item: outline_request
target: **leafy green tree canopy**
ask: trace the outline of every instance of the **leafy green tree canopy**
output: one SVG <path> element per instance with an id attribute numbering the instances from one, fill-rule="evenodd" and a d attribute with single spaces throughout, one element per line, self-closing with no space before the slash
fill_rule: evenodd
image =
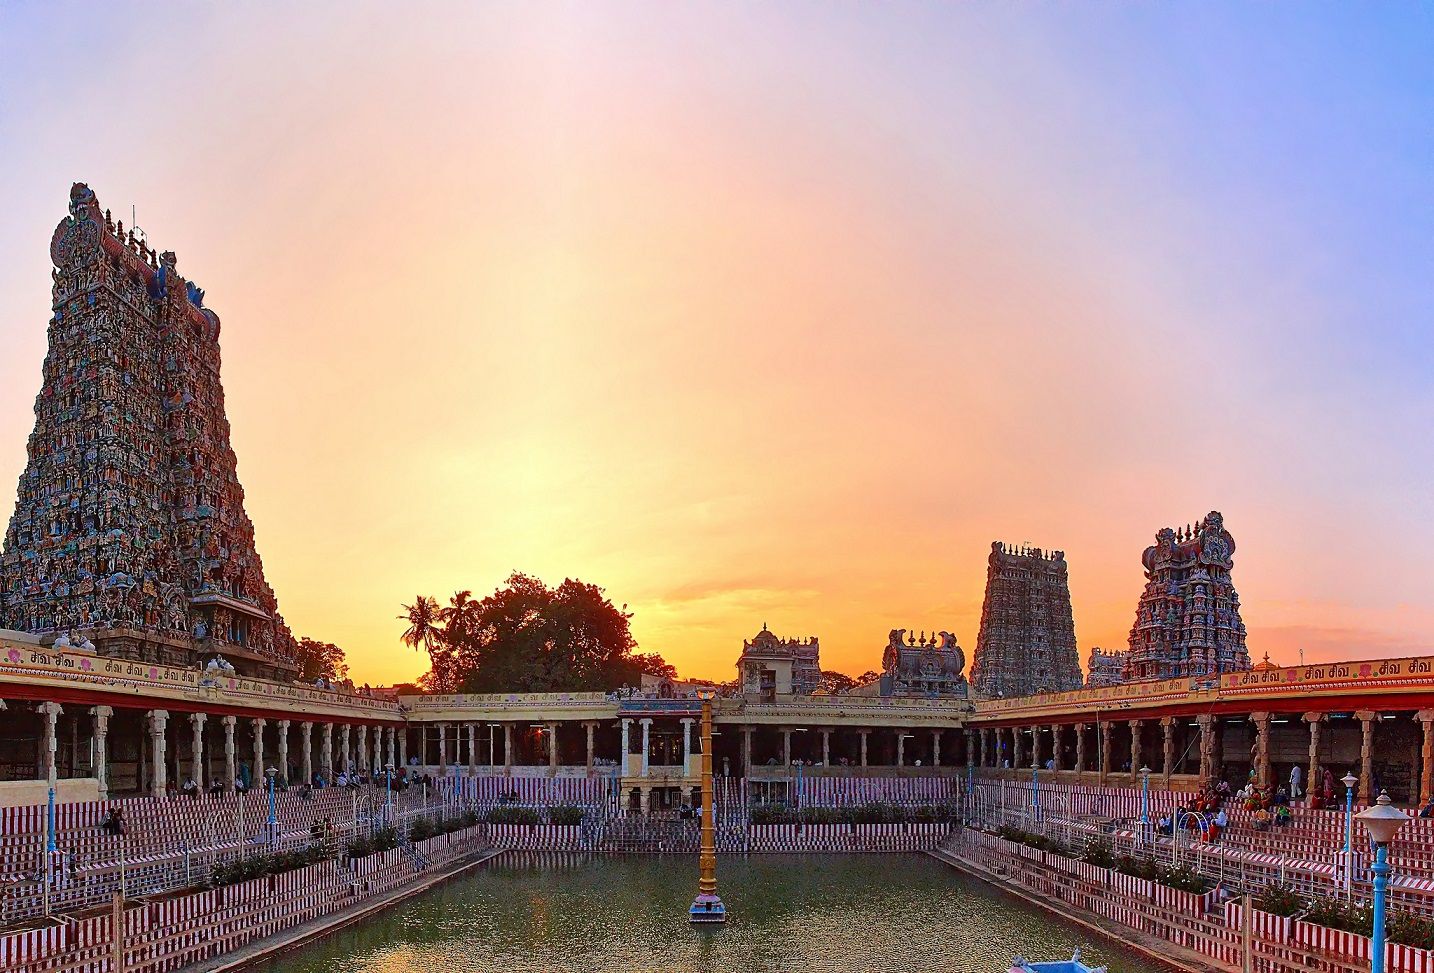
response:
<path id="1" fill-rule="evenodd" d="M 657 655 L 637 653 L 626 606 L 615 606 L 600 587 L 570 578 L 552 588 L 533 576 L 514 572 L 502 587 L 483 599 L 474 599 L 468 590 L 457 592 L 442 608 L 434 599 L 421 595 L 398 617 L 409 624 L 401 639 L 409 646 L 428 651 L 432 668 L 421 684 L 435 692 L 605 691 L 640 683 L 643 673 L 672 676 L 675 670 Z"/>

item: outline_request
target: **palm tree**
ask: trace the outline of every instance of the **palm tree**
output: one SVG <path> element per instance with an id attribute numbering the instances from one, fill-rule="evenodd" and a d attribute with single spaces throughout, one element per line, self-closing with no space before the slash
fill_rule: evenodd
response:
<path id="1" fill-rule="evenodd" d="M 414 650 L 423 649 L 432 655 L 434 648 L 442 639 L 442 630 L 439 626 L 441 613 L 436 599 L 419 594 L 412 605 L 401 605 L 406 613 L 396 617 L 407 622 L 409 626 L 401 636 L 401 641 Z"/>

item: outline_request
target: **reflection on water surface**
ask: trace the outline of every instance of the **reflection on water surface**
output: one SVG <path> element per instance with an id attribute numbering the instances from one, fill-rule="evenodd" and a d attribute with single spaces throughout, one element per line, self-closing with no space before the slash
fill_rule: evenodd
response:
<path id="1" fill-rule="evenodd" d="M 1090 939 L 1083 931 L 965 877 L 931 857 L 915 855 L 763 856 L 720 861 L 719 888 L 734 916 L 725 929 L 709 933 L 691 929 L 684 915 L 695 889 L 695 860 L 653 857 L 544 859 L 541 865 L 519 856 L 506 856 L 363 924 L 257 967 L 265 973 L 547 973 L 564 969 L 576 973 L 745 973 L 792 971 L 799 973 L 1005 973 L 1014 954 L 1024 952 L 1031 958 L 1064 958 L 1078 944 L 1088 961 L 1108 963 L 1113 973 L 1156 973 L 1160 968 L 1141 957 Z"/>

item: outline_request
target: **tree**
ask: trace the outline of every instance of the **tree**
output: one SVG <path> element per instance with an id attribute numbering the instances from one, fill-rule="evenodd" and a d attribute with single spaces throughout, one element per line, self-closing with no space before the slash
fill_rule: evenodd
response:
<path id="1" fill-rule="evenodd" d="M 832 695 L 839 695 L 850 691 L 859 685 L 856 679 L 843 673 L 832 670 L 821 670 L 818 688 Z"/>
<path id="2" fill-rule="evenodd" d="M 337 682 L 347 678 L 348 672 L 344 650 L 333 643 L 322 642 L 305 637 L 296 642 L 295 657 L 299 665 L 299 681 L 311 683 L 323 678 L 331 682 Z"/>
<path id="3" fill-rule="evenodd" d="M 416 651 L 421 648 L 430 656 L 430 671 L 419 680 L 422 687 L 428 692 L 447 693 L 458 691 L 452 648 L 446 642 L 443 624 L 443 611 L 435 598 L 418 594 L 412 605 L 401 605 L 405 613 L 397 617 L 409 625 L 400 637 L 403 643 Z"/>
<path id="4" fill-rule="evenodd" d="M 627 608 L 614 606 L 599 587 L 569 578 L 554 589 L 528 574 L 513 573 L 504 586 L 481 600 L 474 600 L 471 591 L 458 591 L 442 609 L 434 599 L 422 596 L 399 617 L 410 622 L 403 642 L 416 648 L 423 644 L 430 656 L 431 671 L 421 682 L 430 690 L 444 692 L 594 691 L 639 684 L 643 673 L 675 676 L 675 670 L 657 655 L 636 653 Z M 433 633 L 427 642 L 421 637 L 424 631 Z"/>
<path id="5" fill-rule="evenodd" d="M 882 673 L 873 670 L 869 670 L 854 679 L 856 688 L 863 687 L 877 682 L 882 678 Z"/>

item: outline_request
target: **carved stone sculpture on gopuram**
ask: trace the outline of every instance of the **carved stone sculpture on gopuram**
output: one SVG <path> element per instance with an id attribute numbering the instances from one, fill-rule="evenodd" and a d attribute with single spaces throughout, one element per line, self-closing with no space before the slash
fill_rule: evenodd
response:
<path id="1" fill-rule="evenodd" d="M 282 677 L 293 672 L 293 641 L 263 572 L 237 474 L 220 378 L 219 317 L 204 306 L 204 292 L 178 274 L 173 253 L 158 254 L 108 214 L 84 183 L 71 188 L 69 211 L 52 236 L 53 313 L 28 456 L 0 560 L 0 622 L 9 629 L 54 636 L 62 644 L 93 643 L 102 655 L 184 666 L 219 651 L 244 673 Z"/>
<path id="2" fill-rule="evenodd" d="M 1145 550 L 1142 559 L 1147 580 L 1130 634 L 1125 676 L 1127 681 L 1213 675 L 1224 672 L 1249 670 L 1250 666 L 1245 627 L 1240 617 L 1239 598 L 1231 580 L 1235 543 L 1218 512 L 1212 511 L 1197 524 L 1180 529 L 1163 528 L 1156 534 L 1156 543 Z"/>
<path id="3" fill-rule="evenodd" d="M 968 683 L 964 673 L 965 657 L 955 635 L 944 630 L 928 636 L 924 630 L 919 637 L 900 628 L 890 632 L 888 645 L 883 654 L 883 669 L 879 693 L 884 696 L 909 697 L 964 698 L 968 697 Z"/>

